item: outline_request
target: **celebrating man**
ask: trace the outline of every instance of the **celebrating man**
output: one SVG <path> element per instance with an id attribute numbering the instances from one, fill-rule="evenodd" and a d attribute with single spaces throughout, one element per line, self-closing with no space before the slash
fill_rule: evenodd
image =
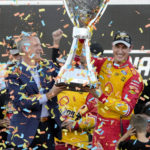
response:
<path id="1" fill-rule="evenodd" d="M 15 150 L 19 150 L 25 148 L 35 148 L 41 150 L 47 149 L 51 150 L 55 150 L 54 140 L 54 136 L 61 140 L 61 131 L 60 114 L 58 108 L 56 95 L 63 90 L 63 87 L 56 87 L 54 84 L 54 79 L 57 75 L 57 69 L 53 63 L 41 58 L 40 54 L 43 52 L 39 38 L 33 33 L 23 33 L 20 38 L 17 44 L 18 49 L 24 54 L 20 63 L 15 66 L 11 68 L 6 79 L 7 81 L 7 85 L 15 110 L 12 119 L 11 118 L 10 134 L 8 134 L 8 144 L 14 146 Z"/>
<path id="2" fill-rule="evenodd" d="M 119 30 L 116 34 L 112 43 L 113 54 L 114 58 L 99 58 L 93 59 L 94 63 L 94 66 L 96 66 L 96 73 L 97 71 L 101 92 L 101 96 L 98 96 L 100 93 L 95 90 L 89 90 L 93 95 L 99 99 L 98 106 L 97 122 L 93 138 L 93 147 L 101 150 L 101 144 L 104 150 L 114 150 L 117 141 L 129 125 L 129 120 L 139 96 L 143 88 L 143 83 L 138 72 L 137 72 L 129 61 L 129 54 L 132 48 L 131 37 L 125 32 L 119 32 Z"/>

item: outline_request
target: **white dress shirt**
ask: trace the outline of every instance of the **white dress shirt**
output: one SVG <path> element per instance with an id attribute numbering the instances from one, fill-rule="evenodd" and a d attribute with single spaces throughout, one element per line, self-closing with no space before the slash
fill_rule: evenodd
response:
<path id="1" fill-rule="evenodd" d="M 28 69 L 29 67 L 29 70 L 32 76 L 36 83 L 39 90 L 39 93 L 43 96 L 39 99 L 39 103 L 43 105 L 42 106 L 41 117 L 48 117 L 49 115 L 49 113 L 46 107 L 46 103 L 48 100 L 46 94 L 43 94 L 43 89 L 42 89 L 39 75 L 37 68 L 37 67 L 33 69 L 28 65 L 24 62 L 23 61 L 24 66 L 25 64 Z"/>

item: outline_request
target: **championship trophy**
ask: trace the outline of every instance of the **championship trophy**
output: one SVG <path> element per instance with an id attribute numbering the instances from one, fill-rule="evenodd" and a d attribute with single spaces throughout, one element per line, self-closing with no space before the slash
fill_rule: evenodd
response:
<path id="1" fill-rule="evenodd" d="M 69 89 L 70 90 L 77 90 L 84 91 L 84 87 L 95 88 L 96 88 L 97 82 L 96 72 L 95 71 L 92 64 L 91 59 L 89 43 L 90 40 L 92 35 L 92 31 L 95 24 L 96 24 L 103 14 L 107 6 L 109 0 L 62 0 L 64 1 L 64 5 L 68 15 L 70 18 L 74 26 L 73 31 L 73 40 L 71 48 L 69 54 L 65 63 L 61 68 L 58 77 L 56 85 L 66 85 Z M 75 65 L 76 63 L 75 59 L 79 57 L 80 61 L 83 57 L 84 55 L 84 60 L 86 64 L 86 66 L 82 67 Z"/>

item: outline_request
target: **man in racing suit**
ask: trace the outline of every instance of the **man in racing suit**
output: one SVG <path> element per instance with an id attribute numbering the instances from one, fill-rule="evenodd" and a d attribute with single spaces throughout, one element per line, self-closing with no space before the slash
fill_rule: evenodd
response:
<path id="1" fill-rule="evenodd" d="M 129 124 L 130 118 L 136 103 L 143 88 L 143 83 L 141 78 L 138 72 L 137 72 L 129 61 L 129 53 L 132 48 L 131 37 L 127 33 L 118 31 L 116 34 L 112 43 L 113 54 L 113 58 L 92 58 L 92 62 L 96 68 L 98 79 L 100 86 L 99 88 L 101 93 L 99 97 L 96 90 L 89 90 L 98 100 L 98 108 L 96 128 L 95 127 L 93 138 L 93 148 L 97 150 L 102 150 L 100 149 L 109 150 L 114 150 L 117 141 L 120 137 L 126 130 Z"/>

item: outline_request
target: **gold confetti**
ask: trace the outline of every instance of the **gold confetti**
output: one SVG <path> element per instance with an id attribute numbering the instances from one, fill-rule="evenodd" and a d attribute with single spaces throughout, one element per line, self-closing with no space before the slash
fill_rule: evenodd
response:
<path id="1" fill-rule="evenodd" d="M 45 12 L 45 8 L 41 8 L 40 10 L 39 8 L 39 12 Z"/>
<path id="2" fill-rule="evenodd" d="M 42 43 L 42 46 L 45 47 L 46 47 L 45 43 Z"/>
<path id="3" fill-rule="evenodd" d="M 67 14 L 66 13 L 66 10 L 64 9 L 63 15 Z"/>
<path id="4" fill-rule="evenodd" d="M 17 145 L 13 142 L 10 143 L 15 147 Z"/>
<path id="5" fill-rule="evenodd" d="M 67 38 L 68 36 L 66 34 L 62 34 L 63 37 Z"/>
<path id="6" fill-rule="evenodd" d="M 24 56 L 26 54 L 24 53 L 18 53 L 22 56 Z"/>
<path id="7" fill-rule="evenodd" d="M 48 111 L 49 109 L 49 108 L 46 104 L 45 107 Z"/>
<path id="8" fill-rule="evenodd" d="M 140 26 L 139 30 L 142 35 L 143 31 L 143 30 Z"/>
<path id="9" fill-rule="evenodd" d="M 110 109 L 106 106 L 105 105 L 104 109 L 108 110 Z"/>
<path id="10" fill-rule="evenodd" d="M 111 31 L 110 36 L 113 37 L 114 33 L 114 31 Z"/>
<path id="11" fill-rule="evenodd" d="M 43 34 L 43 32 L 40 33 L 40 38 L 42 38 Z"/>
<path id="12" fill-rule="evenodd" d="M 52 117 L 50 118 L 54 119 L 55 117 L 55 115 L 53 109 L 51 111 Z"/>
<path id="13" fill-rule="evenodd" d="M 24 19 L 25 21 L 29 19 L 31 16 L 29 13 Z"/>
<path id="14" fill-rule="evenodd" d="M 41 145 L 46 149 L 48 148 L 46 144 Z"/>
<path id="15" fill-rule="evenodd" d="M 145 95 L 144 94 L 144 98 L 149 99 L 149 96 Z"/>

